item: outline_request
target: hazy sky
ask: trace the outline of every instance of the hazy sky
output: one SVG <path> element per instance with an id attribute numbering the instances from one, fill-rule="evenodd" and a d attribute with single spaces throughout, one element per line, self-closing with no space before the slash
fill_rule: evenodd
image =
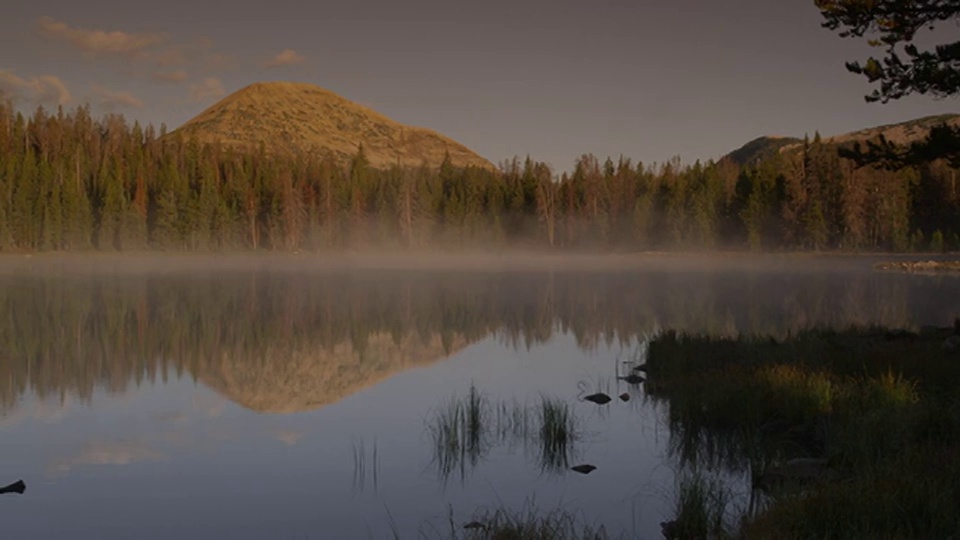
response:
<path id="1" fill-rule="evenodd" d="M 612 0 L 491 0 L 472 2 L 444 0 L 189 1 L 135 2 L 128 0 L 25 0 L 6 3 L 0 17 L 0 89 L 18 96 L 19 107 L 32 109 L 40 99 L 49 105 L 90 103 L 96 114 L 111 110 L 142 122 L 175 128 L 225 95 L 257 80 L 293 80 L 317 84 L 405 123 L 432 128 L 458 140 L 494 162 L 524 154 L 567 170 L 579 154 L 624 155 L 650 163 L 679 155 L 686 161 L 718 157 L 751 139 L 765 134 L 798 135 L 817 130 L 826 135 L 933 114 L 960 111 L 960 101 L 915 97 L 885 105 L 864 103 L 870 84 L 844 70 L 843 61 L 865 57 L 871 50 L 861 41 L 843 39 L 820 27 L 820 16 L 812 0 Z"/>

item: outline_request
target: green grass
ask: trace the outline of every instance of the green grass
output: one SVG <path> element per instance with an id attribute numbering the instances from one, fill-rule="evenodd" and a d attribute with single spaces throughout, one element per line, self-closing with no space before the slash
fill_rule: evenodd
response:
<path id="1" fill-rule="evenodd" d="M 826 465 L 825 472 L 767 493 L 763 512 L 741 518 L 745 537 L 822 538 L 956 537 L 960 532 L 960 512 L 955 511 L 960 492 L 960 358 L 941 350 L 942 335 L 925 336 L 870 327 L 842 331 L 818 330 L 804 331 L 781 342 L 760 338 L 718 339 L 664 333 L 649 346 L 647 391 L 650 399 L 668 404 L 672 454 L 683 464 L 752 475 L 755 480 L 795 458 L 821 458 Z M 702 531 L 705 523 L 717 523 L 710 490 L 695 482 L 679 490 L 678 516 L 685 516 Z"/>

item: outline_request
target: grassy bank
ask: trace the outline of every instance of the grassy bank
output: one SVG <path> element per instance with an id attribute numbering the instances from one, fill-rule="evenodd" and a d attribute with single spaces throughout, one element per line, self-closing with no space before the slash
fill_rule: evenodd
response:
<path id="1" fill-rule="evenodd" d="M 934 273 L 960 273 L 960 260 L 945 260 L 941 261 L 933 260 L 927 260 L 925 261 L 907 261 L 885 262 L 878 263 L 873 267 L 877 270 L 927 274 Z"/>
<path id="2" fill-rule="evenodd" d="M 960 533 L 960 515 L 955 508 L 960 496 L 960 356 L 942 346 L 955 329 L 928 329 L 922 334 L 870 328 L 841 331 L 806 331 L 779 342 L 765 338 L 716 339 L 666 333 L 651 343 L 648 361 L 647 395 L 668 404 L 672 451 L 681 463 L 748 474 L 763 503 L 741 517 L 738 535 L 750 538 L 875 538 L 908 537 L 945 538 Z M 693 491 L 684 507 L 708 506 L 698 516 L 718 515 L 708 507 L 713 496 L 698 499 Z"/>

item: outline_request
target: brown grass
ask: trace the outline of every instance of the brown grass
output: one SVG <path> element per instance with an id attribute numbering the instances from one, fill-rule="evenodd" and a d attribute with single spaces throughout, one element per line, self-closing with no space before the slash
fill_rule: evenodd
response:
<path id="1" fill-rule="evenodd" d="M 362 143 L 371 166 L 386 168 L 398 163 L 404 166 L 418 167 L 424 163 L 434 167 L 438 166 L 448 151 L 453 165 L 492 168 L 492 164 L 463 145 L 431 130 L 401 124 L 368 108 L 352 102 L 334 93 L 313 85 L 288 82 L 254 83 L 230 95 L 201 113 L 174 132 L 196 137 L 201 143 L 220 143 L 227 146 L 256 149 L 263 142 L 268 151 L 297 152 L 330 152 L 339 160 L 346 160 L 355 154 Z"/>

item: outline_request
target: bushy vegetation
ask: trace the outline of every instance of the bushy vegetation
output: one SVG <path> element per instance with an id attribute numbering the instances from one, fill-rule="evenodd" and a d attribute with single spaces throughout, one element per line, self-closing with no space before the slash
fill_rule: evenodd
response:
<path id="1" fill-rule="evenodd" d="M 818 137 L 799 143 L 799 148 L 741 166 L 731 160 L 683 165 L 676 159 L 653 165 L 581 155 L 571 174 L 556 175 L 547 164 L 515 159 L 494 170 L 481 167 L 457 168 L 447 160 L 438 166 L 371 168 L 362 149 L 346 163 L 329 155 L 281 155 L 264 150 L 241 152 L 126 123 L 120 115 L 94 120 L 87 108 L 53 114 L 41 108 L 27 119 L 9 104 L 0 103 L 0 250 L 334 250 L 362 248 L 491 247 L 519 246 L 552 249 L 692 249 L 725 247 L 763 249 L 952 249 L 960 246 L 960 217 L 954 170 L 937 161 L 895 171 L 855 167 Z"/>
<path id="2" fill-rule="evenodd" d="M 874 328 L 842 331 L 812 330 L 781 341 L 755 338 L 723 339 L 666 334 L 650 344 L 648 392 L 654 400 L 668 402 L 673 447 L 680 461 L 751 474 L 755 488 L 764 491 L 768 499 L 763 511 L 743 516 L 742 535 L 752 538 L 943 538 L 958 534 L 960 522 L 954 503 L 960 495 L 960 466 L 954 457 L 960 445 L 960 358 L 942 349 L 943 338 L 954 332 L 952 328 L 920 335 Z"/>

